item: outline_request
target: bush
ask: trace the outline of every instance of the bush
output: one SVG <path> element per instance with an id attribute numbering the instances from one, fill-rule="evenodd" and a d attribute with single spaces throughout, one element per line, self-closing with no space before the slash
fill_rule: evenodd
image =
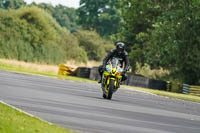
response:
<path id="1" fill-rule="evenodd" d="M 171 79 L 170 83 L 171 81 L 171 92 L 182 93 L 182 84 L 179 80 L 175 79 Z"/>
<path id="2" fill-rule="evenodd" d="M 148 78 L 160 80 L 165 80 L 163 79 L 171 73 L 167 70 L 162 69 L 164 68 L 154 69 L 152 70 L 149 65 L 146 64 L 143 66 L 142 67 L 140 63 L 136 63 L 136 68 L 135 73 L 139 75 L 143 75 L 143 76 Z"/>
<path id="3" fill-rule="evenodd" d="M 65 42 L 62 42 L 64 50 L 65 50 L 65 55 L 66 53 L 67 60 L 74 60 L 80 62 L 84 62 L 85 64 L 88 60 L 87 54 L 85 50 L 81 47 L 80 48 L 79 43 L 77 39 L 74 35 L 70 34 L 67 34 L 67 38 L 66 36 L 65 38 L 66 33 L 64 36 L 63 34 L 63 38 L 65 39 L 61 40 Z"/>
<path id="4" fill-rule="evenodd" d="M 100 61 L 106 56 L 107 52 L 111 50 L 113 47 L 114 49 L 114 45 L 109 42 L 106 41 L 101 38 L 96 32 L 92 31 L 77 31 L 79 32 L 75 32 L 74 34 L 77 38 L 81 47 L 83 47 L 86 52 L 87 52 L 87 57 L 88 55 L 89 60 L 93 60 Z"/>
<path id="5" fill-rule="evenodd" d="M 21 8 L 17 10 L 1 10 L 0 13 L 0 53 L 0 57 L 4 58 L 21 60 L 25 61 L 34 62 L 46 63 L 51 64 L 58 64 L 63 62 L 67 59 L 74 59 L 78 61 L 87 62 L 87 57 L 86 53 L 83 48 L 79 47 L 77 39 L 72 35 L 71 35 L 67 29 L 61 27 L 52 16 L 43 10 L 36 7 L 32 6 L 28 7 Z"/>

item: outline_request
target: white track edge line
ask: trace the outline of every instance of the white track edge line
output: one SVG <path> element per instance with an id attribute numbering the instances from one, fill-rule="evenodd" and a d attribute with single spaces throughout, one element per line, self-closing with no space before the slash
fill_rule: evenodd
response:
<path id="1" fill-rule="evenodd" d="M 168 96 L 164 96 L 156 94 L 154 94 L 150 92 L 146 92 L 141 90 L 137 90 L 129 88 L 124 88 L 126 87 L 122 88 L 127 90 L 139 92 L 146 94 L 153 95 L 154 96 L 161 97 L 169 99 L 173 99 L 179 101 L 192 103 L 196 104 L 200 104 L 199 102 L 197 102 L 186 100 L 181 99 L 173 97 Z"/>
<path id="2" fill-rule="evenodd" d="M 31 117 L 36 118 L 44 122 L 50 124 L 48 125 L 53 125 L 53 123 L 47 121 L 40 118 L 29 113 L 22 110 L 7 103 L 1 100 L 0 99 L 0 103 L 4 104 L 14 109 L 27 115 Z"/>

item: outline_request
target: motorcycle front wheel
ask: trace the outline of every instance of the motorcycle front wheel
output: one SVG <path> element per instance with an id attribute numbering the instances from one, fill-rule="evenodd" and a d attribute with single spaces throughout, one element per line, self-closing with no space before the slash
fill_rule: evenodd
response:
<path id="1" fill-rule="evenodd" d="M 107 94 L 107 99 L 111 100 L 113 92 L 115 86 L 114 85 L 115 81 L 112 79 L 110 79 L 109 85 L 108 96 Z"/>

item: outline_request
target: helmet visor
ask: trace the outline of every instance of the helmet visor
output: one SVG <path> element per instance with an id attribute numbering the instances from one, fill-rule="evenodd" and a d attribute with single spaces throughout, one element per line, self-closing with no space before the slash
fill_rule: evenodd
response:
<path id="1" fill-rule="evenodd" d="M 124 50 L 124 48 L 122 47 L 118 47 L 117 50 L 118 53 L 122 53 Z"/>

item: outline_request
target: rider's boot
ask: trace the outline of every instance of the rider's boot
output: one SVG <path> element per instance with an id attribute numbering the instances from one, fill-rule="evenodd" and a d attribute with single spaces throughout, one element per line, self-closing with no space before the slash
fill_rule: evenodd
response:
<path id="1" fill-rule="evenodd" d="M 98 83 L 102 83 L 102 79 L 101 78 L 98 82 Z"/>
<path id="2" fill-rule="evenodd" d="M 100 73 L 100 81 L 99 79 L 98 83 L 102 83 L 102 73 Z"/>

